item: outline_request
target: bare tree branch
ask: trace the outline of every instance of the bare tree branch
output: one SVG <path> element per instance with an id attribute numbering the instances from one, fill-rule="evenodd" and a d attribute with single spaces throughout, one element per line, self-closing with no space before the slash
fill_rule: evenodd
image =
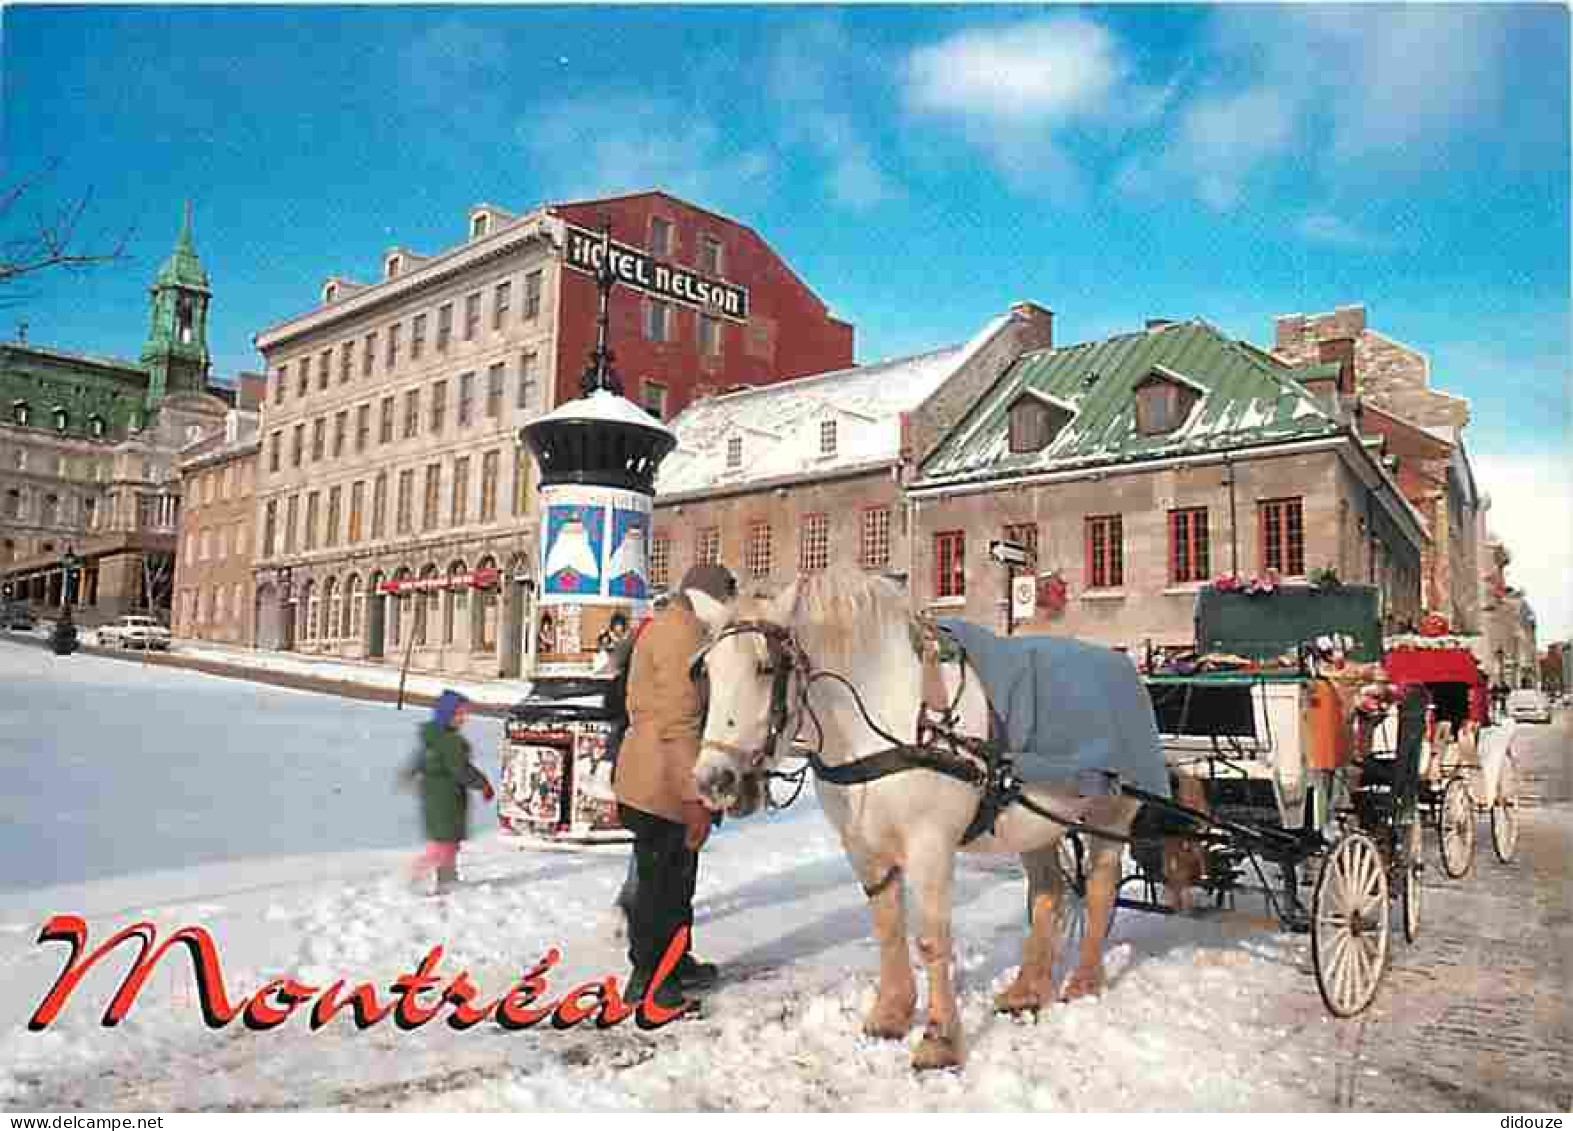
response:
<path id="1" fill-rule="evenodd" d="M 90 188 L 76 198 L 57 205 L 43 206 L 22 222 L 22 229 L 0 241 L 0 287 L 20 278 L 53 269 L 76 271 L 122 260 L 133 233 L 130 228 L 116 237 L 88 240 L 80 231 L 93 197 Z M 0 188 L 0 228 L 10 230 L 16 225 L 24 204 L 38 195 L 42 183 L 54 174 L 57 162 L 44 170 L 9 187 Z"/>

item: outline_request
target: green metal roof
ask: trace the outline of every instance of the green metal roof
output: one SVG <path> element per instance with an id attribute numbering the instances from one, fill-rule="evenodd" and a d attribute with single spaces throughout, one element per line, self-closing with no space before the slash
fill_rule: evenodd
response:
<path id="1" fill-rule="evenodd" d="M 1218 451 L 1337 435 L 1343 430 L 1294 379 L 1299 373 L 1198 320 L 1088 343 L 1023 355 L 977 403 L 923 465 L 917 487 Z M 1180 427 L 1162 435 L 1142 436 L 1135 430 L 1134 389 L 1157 368 L 1204 392 Z M 1009 451 L 1008 410 L 1019 396 L 1030 390 L 1072 405 L 1076 413 L 1047 447 L 1037 452 L 1013 453 Z"/>

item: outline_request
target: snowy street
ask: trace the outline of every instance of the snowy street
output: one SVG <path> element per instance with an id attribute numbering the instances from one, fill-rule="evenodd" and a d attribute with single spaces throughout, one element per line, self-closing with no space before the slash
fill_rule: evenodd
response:
<path id="1" fill-rule="evenodd" d="M 388 1021 L 359 1032 L 345 1013 L 314 1033 L 305 1007 L 270 1032 L 204 1025 L 185 951 L 172 949 L 118 1028 L 99 1023 L 136 950 L 128 943 L 86 977 L 46 1032 L 25 1028 L 62 969 L 69 948 L 37 941 L 42 923 L 58 913 L 84 917 L 90 950 L 118 930 L 148 919 L 163 937 L 194 925 L 212 934 L 232 1003 L 274 978 L 386 986 L 440 944 L 442 983 L 464 969 L 486 1002 L 508 990 L 552 946 L 564 956 L 548 977 L 553 998 L 581 980 L 628 972 L 607 913 L 626 866 L 627 848 L 520 848 L 476 797 L 458 890 L 438 899 L 413 892 L 401 877 L 419 842 L 415 800 L 395 783 L 424 712 L 83 655 L 66 658 L 0 639 L 0 1107 L 25 1110 L 1047 1110 L 1542 1110 L 1571 1096 L 1567 990 L 1573 821 L 1566 713 L 1532 738 L 1541 802 L 1525 812 L 1519 862 L 1497 864 L 1483 830 L 1475 874 L 1458 882 L 1427 872 L 1426 930 L 1413 948 L 1394 937 L 1392 967 L 1370 1016 L 1335 1022 L 1318 1001 L 1306 937 L 1280 933 L 1248 895 L 1234 915 L 1200 920 L 1119 913 L 1108 954 L 1106 996 L 1050 1009 L 1035 1021 L 994 1016 L 988 1003 L 1019 962 L 1025 894 L 1015 860 L 962 858 L 955 925 L 968 1060 L 965 1070 L 914 1078 L 906 1045 L 860 1035 L 878 964 L 864 899 L 811 793 L 789 811 L 726 824 L 703 852 L 696 909 L 695 950 L 736 976 L 706 997 L 702 1015 L 647 1034 L 635 1028 L 509 1031 L 488 1021 L 458 1033 L 439 1020 L 409 1033 Z M 484 772 L 497 781 L 500 721 L 473 718 L 465 729 Z"/>

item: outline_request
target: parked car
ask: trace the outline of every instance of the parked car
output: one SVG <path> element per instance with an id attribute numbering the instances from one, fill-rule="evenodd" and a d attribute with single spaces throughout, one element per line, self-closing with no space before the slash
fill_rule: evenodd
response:
<path id="1" fill-rule="evenodd" d="M 125 615 L 114 622 L 100 627 L 97 632 L 97 643 L 104 647 L 136 648 L 168 651 L 171 645 L 170 633 L 157 619 L 143 615 Z"/>
<path id="2" fill-rule="evenodd" d="M 1507 712 L 1514 721 L 1524 721 L 1550 724 L 1552 720 L 1550 701 L 1543 691 L 1531 689 L 1521 689 L 1510 692 L 1507 702 Z"/>
<path id="3" fill-rule="evenodd" d="M 14 604 L 4 608 L 0 613 L 0 629 L 30 631 L 36 627 L 36 618 L 32 612 L 27 606 Z"/>

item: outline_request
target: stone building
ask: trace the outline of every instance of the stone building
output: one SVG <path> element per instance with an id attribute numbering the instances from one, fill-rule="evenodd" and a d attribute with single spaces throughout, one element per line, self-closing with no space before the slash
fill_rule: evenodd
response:
<path id="1" fill-rule="evenodd" d="M 1470 416 L 1468 401 L 1431 387 L 1430 359 L 1422 352 L 1369 327 L 1364 305 L 1349 305 L 1324 314 L 1281 316 L 1275 320 L 1274 355 L 1299 367 L 1328 362 L 1343 365 L 1349 377 L 1336 388 L 1338 405 L 1362 434 L 1382 437 L 1386 454 L 1394 457 L 1402 490 L 1424 520 L 1430 541 L 1421 558 L 1423 612 L 1441 614 L 1455 633 L 1472 634 L 1481 631 L 1477 579 L 1481 568 L 1476 516 L 1481 502 L 1462 437 Z"/>
<path id="2" fill-rule="evenodd" d="M 907 490 L 914 551 L 911 590 L 919 606 L 1005 629 L 1008 595 L 1005 569 L 988 558 L 989 542 L 1004 539 L 1024 545 L 1035 560 L 1018 599 L 1017 632 L 1051 632 L 1129 648 L 1189 645 L 1196 591 L 1221 572 L 1303 579 L 1330 566 L 1342 580 L 1377 583 L 1383 592 L 1385 621 L 1394 628 L 1418 618 L 1423 526 L 1378 452 L 1327 408 L 1324 385 L 1348 378 L 1338 362 L 1293 367 L 1200 321 L 1177 323 L 1154 320 L 1142 332 L 1024 354 L 939 443 Z"/>
<path id="3" fill-rule="evenodd" d="M 691 564 L 720 561 L 731 567 L 743 584 L 770 591 L 798 576 L 840 562 L 905 577 L 913 556 L 902 486 L 920 458 L 1023 352 L 1052 345 L 1052 313 L 1031 303 L 1021 303 L 988 324 L 968 343 L 926 353 L 749 389 L 696 402 L 671 422 L 679 447 L 663 461 L 658 478 L 650 557 L 652 586 L 673 586 Z"/>
<path id="4" fill-rule="evenodd" d="M 253 567 L 256 472 L 260 444 L 258 437 L 260 387 L 264 378 L 243 379 L 243 389 L 257 392 L 241 399 L 253 407 L 230 411 L 224 429 L 181 450 L 179 468 L 182 493 L 178 527 L 172 629 L 176 636 L 247 646 L 253 644 Z"/>
<path id="5" fill-rule="evenodd" d="M 671 416 L 698 395 L 851 364 L 853 335 L 752 229 L 659 192 L 539 207 L 519 217 L 487 204 L 470 210 L 465 243 L 429 258 L 397 246 L 386 252 L 375 284 L 329 278 L 316 308 L 256 335 L 271 377 L 261 424 L 256 561 L 256 635 L 259 646 L 408 662 L 414 667 L 476 676 L 516 675 L 529 669 L 534 641 L 529 624 L 537 553 L 537 519 L 530 458 L 518 442 L 520 426 L 576 395 L 594 341 L 599 229 L 604 217 L 612 231 L 610 341 L 625 394 L 657 417 Z"/>
<path id="6" fill-rule="evenodd" d="M 1505 574 L 1512 559 L 1508 548 L 1496 537 L 1486 534 L 1482 553 L 1486 564 L 1483 574 L 1481 624 L 1482 642 L 1478 652 L 1480 660 L 1493 679 L 1513 688 L 1533 685 L 1537 668 L 1537 628 L 1535 614 L 1523 591 L 1510 585 Z"/>
<path id="7" fill-rule="evenodd" d="M 30 601 L 43 612 L 61 607 L 67 596 L 62 557 L 69 549 L 82 561 L 69 595 L 82 620 L 91 623 L 134 609 L 167 610 L 179 497 L 175 466 L 177 450 L 200 437 L 221 431 L 236 390 L 211 383 L 206 328 L 211 293 L 207 276 L 194 250 L 189 210 L 174 249 L 151 285 L 151 328 L 139 360 L 95 356 L 18 340 L 0 343 L 0 577 L 14 598 Z"/>

